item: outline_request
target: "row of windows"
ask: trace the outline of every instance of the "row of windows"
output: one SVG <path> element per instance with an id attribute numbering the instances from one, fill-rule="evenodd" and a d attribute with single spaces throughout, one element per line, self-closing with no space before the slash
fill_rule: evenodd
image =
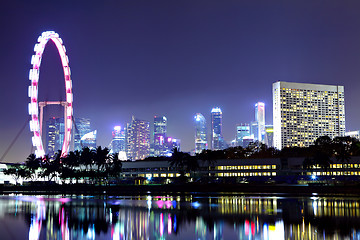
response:
<path id="1" fill-rule="evenodd" d="M 356 176 L 360 176 L 360 172 L 354 171 L 343 171 L 333 172 L 330 171 L 326 172 L 308 172 L 307 175 L 325 176 L 352 176 L 350 175 Z"/>
<path id="2" fill-rule="evenodd" d="M 276 165 L 241 165 L 237 166 L 218 166 L 214 169 L 219 170 L 246 170 L 259 169 L 257 170 L 266 169 L 276 169 Z"/>
<path id="3" fill-rule="evenodd" d="M 276 176 L 276 172 L 251 172 L 241 173 L 235 172 L 231 172 L 229 173 L 217 173 L 216 176 L 219 177 L 241 177 L 258 176 Z"/>

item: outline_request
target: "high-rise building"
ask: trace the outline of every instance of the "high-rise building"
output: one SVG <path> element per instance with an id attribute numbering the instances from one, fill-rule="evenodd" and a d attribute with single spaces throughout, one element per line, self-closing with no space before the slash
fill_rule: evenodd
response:
<path id="1" fill-rule="evenodd" d="M 51 156 L 59 150 L 61 150 L 63 144 L 64 136 L 64 119 L 62 118 L 57 118 L 53 117 L 46 121 L 46 154 L 47 154 Z"/>
<path id="2" fill-rule="evenodd" d="M 257 122 L 257 126 L 258 128 L 257 132 L 257 136 L 253 136 L 256 137 L 254 138 L 261 142 L 264 142 L 265 132 L 265 105 L 263 102 L 259 102 L 255 104 L 255 122 Z"/>
<path id="3" fill-rule="evenodd" d="M 164 156 L 170 157 L 171 156 L 174 149 L 175 148 L 177 148 L 179 152 L 181 150 L 180 148 L 181 143 L 180 139 L 170 138 L 172 137 L 166 137 L 165 142 L 165 147 Z"/>
<path id="4" fill-rule="evenodd" d="M 249 124 L 240 124 L 236 126 L 236 144 L 237 146 L 246 147 L 243 141 L 244 137 L 246 137 L 250 136 L 250 128 Z"/>
<path id="5" fill-rule="evenodd" d="M 264 142 L 268 147 L 272 147 L 274 146 L 273 143 L 273 125 L 265 125 L 265 135 Z"/>
<path id="6" fill-rule="evenodd" d="M 82 147 L 86 147 L 82 139 L 85 135 L 91 132 L 90 119 L 86 118 L 75 118 L 73 132 L 74 138 L 73 136 L 74 142 L 73 140 L 74 146 L 74 150 L 80 151 L 84 148 Z M 96 146 L 96 139 L 95 141 L 95 148 Z M 93 142 L 92 145 L 94 145 Z"/>
<path id="7" fill-rule="evenodd" d="M 89 132 L 82 136 L 80 140 L 83 149 L 85 147 L 92 149 L 95 149 L 97 146 L 96 142 L 97 136 L 97 130 L 96 130 Z"/>
<path id="8" fill-rule="evenodd" d="M 253 140 L 256 141 L 258 141 L 259 131 L 259 125 L 257 121 L 254 121 L 250 122 L 250 135 L 251 135 Z"/>
<path id="9" fill-rule="evenodd" d="M 110 145 L 110 149 L 111 153 L 116 153 L 125 152 L 126 146 L 125 137 L 125 133 L 124 129 L 121 128 L 121 126 L 115 126 L 112 132 L 112 139 Z"/>
<path id="10" fill-rule="evenodd" d="M 278 81 L 273 84 L 273 113 L 274 135 L 274 144 L 275 148 L 280 149 L 291 146 L 306 147 L 313 144 L 316 139 L 321 136 L 327 136 L 331 137 L 342 136 L 345 134 L 345 113 L 344 90 L 343 86 L 315 84 L 294 83 Z"/>
<path id="11" fill-rule="evenodd" d="M 164 116 L 154 116 L 154 156 L 163 156 L 167 155 L 166 150 L 166 143 L 165 145 L 167 126 L 167 118 Z"/>
<path id="12" fill-rule="evenodd" d="M 150 152 L 150 122 L 136 119 L 133 115 L 131 123 L 127 125 L 126 137 L 127 147 L 127 159 L 132 160 L 138 160 L 143 159 L 149 156 Z"/>
<path id="13" fill-rule="evenodd" d="M 224 146 L 224 141 L 222 133 L 222 112 L 220 108 L 218 107 L 216 107 L 211 110 L 211 149 L 214 150 L 222 150 Z"/>
<path id="14" fill-rule="evenodd" d="M 207 139 L 207 134 L 206 125 L 206 121 L 204 117 L 201 113 L 197 113 L 194 118 L 195 120 L 195 153 L 201 153 L 202 151 L 207 149 L 207 144 L 208 146 Z"/>

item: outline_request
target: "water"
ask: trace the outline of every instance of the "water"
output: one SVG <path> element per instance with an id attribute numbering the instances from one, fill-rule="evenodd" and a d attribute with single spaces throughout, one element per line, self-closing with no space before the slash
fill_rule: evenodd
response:
<path id="1" fill-rule="evenodd" d="M 173 196 L 27 196 L 16 195 L 0 197 L 0 239 L 148 239 L 284 239 L 360 239 L 360 198 L 343 196 L 331 197 L 320 197 L 315 195 L 308 197 L 268 197 L 244 195 L 239 194 L 208 197 L 197 195 Z"/>

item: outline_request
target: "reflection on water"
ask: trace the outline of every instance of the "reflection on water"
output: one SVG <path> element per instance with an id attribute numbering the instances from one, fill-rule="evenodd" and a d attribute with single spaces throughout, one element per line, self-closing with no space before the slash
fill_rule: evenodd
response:
<path id="1" fill-rule="evenodd" d="M 112 239 L 116 240 L 125 239 L 330 239 L 360 239 L 360 213 L 359 198 L 341 197 L 281 197 L 231 196 L 203 197 L 192 195 L 184 196 L 153 196 L 123 197 L 106 196 L 102 197 L 80 196 L 1 196 L 0 201 L 0 239 Z"/>

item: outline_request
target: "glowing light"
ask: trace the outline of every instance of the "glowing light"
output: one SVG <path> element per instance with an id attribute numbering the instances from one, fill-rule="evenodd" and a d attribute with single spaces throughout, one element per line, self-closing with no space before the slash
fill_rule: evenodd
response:
<path id="1" fill-rule="evenodd" d="M 316 180 L 317 176 L 316 178 L 316 175 L 312 175 L 311 178 L 312 180 Z"/>
<path id="2" fill-rule="evenodd" d="M 31 115 L 30 130 L 33 132 L 34 136 L 32 139 L 33 145 L 37 147 L 35 151 L 37 157 L 42 157 L 46 154 L 43 149 L 43 145 L 39 131 L 40 128 L 38 107 L 38 90 L 37 86 L 39 77 L 39 68 L 41 63 L 42 57 L 45 47 L 49 40 L 52 40 L 56 46 L 61 59 L 64 74 L 66 94 L 66 98 L 67 104 L 65 108 L 67 116 L 67 123 L 62 149 L 61 155 L 64 156 L 68 153 L 71 137 L 72 121 L 73 107 L 72 109 L 73 96 L 71 88 L 72 87 L 69 64 L 69 60 L 65 52 L 66 52 L 62 39 L 60 39 L 58 34 L 53 31 L 46 31 L 41 34 L 37 40 L 39 42 L 34 45 L 34 50 L 35 54 L 31 58 L 32 69 L 30 69 L 29 74 L 29 78 L 31 81 L 31 85 L 28 90 L 28 94 L 30 101 L 28 108 L 29 114 Z"/>
<path id="3" fill-rule="evenodd" d="M 218 107 L 214 107 L 213 109 L 212 107 L 211 113 L 222 113 L 221 109 Z"/>

